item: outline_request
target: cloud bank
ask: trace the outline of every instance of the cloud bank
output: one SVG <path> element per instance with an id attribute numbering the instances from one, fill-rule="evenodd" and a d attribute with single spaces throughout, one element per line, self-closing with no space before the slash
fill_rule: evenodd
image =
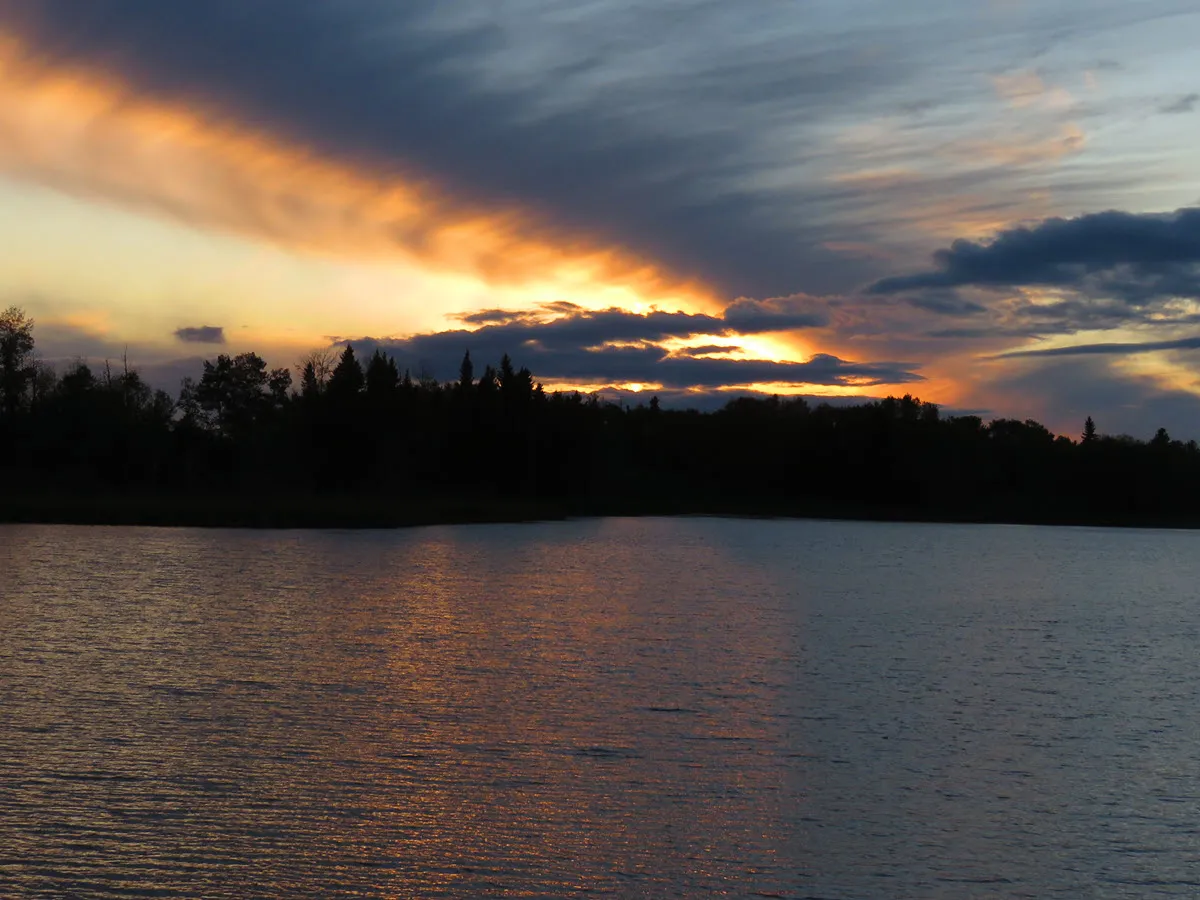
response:
<path id="1" fill-rule="evenodd" d="M 1110 296 L 1135 305 L 1163 297 L 1200 297 L 1200 208 L 1187 208 L 1168 214 L 1139 214 L 1111 211 L 1070 219 L 1052 218 L 1032 226 L 1006 229 L 987 242 L 960 240 L 934 254 L 935 269 L 910 275 L 890 277 L 876 282 L 871 289 L 875 294 L 968 286 L 995 288 L 1040 286 L 1071 289 L 1093 296 Z"/>
<path id="2" fill-rule="evenodd" d="M 722 316 L 656 312 L 641 314 L 615 309 L 593 312 L 558 303 L 536 312 L 485 311 L 465 318 L 481 327 L 415 335 L 406 338 L 341 340 L 363 354 L 381 349 L 415 374 L 427 374 L 444 381 L 455 377 L 464 352 L 469 351 L 478 365 L 497 362 L 505 353 L 545 383 L 584 386 L 651 384 L 677 390 L 705 390 L 757 384 L 775 384 L 796 387 L 868 387 L 912 384 L 923 380 L 910 362 L 851 362 L 829 354 L 816 354 L 804 362 L 712 356 L 733 348 L 704 344 L 671 350 L 661 343 L 668 339 L 732 336 L 808 327 L 821 323 L 824 319 L 796 308 L 796 300 L 781 303 L 741 301 L 730 306 Z"/>

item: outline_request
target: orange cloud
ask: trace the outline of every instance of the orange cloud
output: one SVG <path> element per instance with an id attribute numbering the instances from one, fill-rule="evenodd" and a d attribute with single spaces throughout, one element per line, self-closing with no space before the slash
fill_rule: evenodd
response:
<path id="1" fill-rule="evenodd" d="M 997 94 L 1014 108 L 1024 108 L 1032 105 L 1042 98 L 1047 89 L 1040 76 L 1031 72 L 1019 72 L 1009 75 L 997 75 L 992 78 L 992 82 Z"/>
<path id="2" fill-rule="evenodd" d="M 591 288 L 624 290 L 637 301 L 674 307 L 712 309 L 720 304 L 705 286 L 672 275 L 653 263 L 583 236 L 561 234 L 522 209 L 475 209 L 431 188 L 417 173 L 387 174 L 358 171 L 223 117 L 218 111 L 187 108 L 140 97 L 128 86 L 102 73 L 51 69 L 37 61 L 17 40 L 0 32 L 0 171 L 75 194 L 151 211 L 206 229 L 225 230 L 312 254 L 367 260 L 409 260 L 425 268 L 472 274 L 492 284 L 558 285 L 574 296 Z"/>
<path id="3" fill-rule="evenodd" d="M 1022 109 L 1036 106 L 1054 110 L 1068 109 L 1075 100 L 1068 91 L 1060 87 L 1047 86 L 1040 76 L 1031 71 L 1020 71 L 1011 74 L 994 76 L 991 81 L 997 94 L 1013 109 Z"/>
<path id="4" fill-rule="evenodd" d="M 983 158 L 1001 166 L 1023 166 L 1054 162 L 1083 151 L 1087 138 L 1086 134 L 1076 123 L 1065 123 L 1054 136 L 1043 138 L 1032 138 L 1019 134 L 1010 137 L 987 142 L 966 142 L 955 149 L 966 158 L 976 159 Z"/>

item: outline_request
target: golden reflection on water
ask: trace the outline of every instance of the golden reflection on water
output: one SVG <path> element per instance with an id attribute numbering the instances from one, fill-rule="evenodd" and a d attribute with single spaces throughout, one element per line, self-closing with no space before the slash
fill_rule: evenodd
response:
<path id="1" fill-rule="evenodd" d="M 766 581 L 705 543 L 652 549 L 629 539 L 622 522 L 586 522 L 563 528 L 447 528 L 405 533 L 312 534 L 48 529 L 8 530 L 4 558 L 39 561 L 5 570 L 15 630 L 0 644 L 13 665 L 19 787 L 6 812 L 20 824 L 26 855 L 83 840 L 70 865 L 9 866 L 0 872 L 27 887 L 69 883 L 102 896 L 113 877 L 185 897 L 197 882 L 211 895 L 268 896 L 342 884 L 395 896 L 546 895 L 615 885 L 634 892 L 757 877 L 751 858 L 771 871 L 779 837 L 777 773 L 763 763 L 782 739 L 770 689 L 748 677 L 779 658 L 788 633 L 739 618 L 725 596 Z M 34 826 L 53 810 L 48 833 Z"/>

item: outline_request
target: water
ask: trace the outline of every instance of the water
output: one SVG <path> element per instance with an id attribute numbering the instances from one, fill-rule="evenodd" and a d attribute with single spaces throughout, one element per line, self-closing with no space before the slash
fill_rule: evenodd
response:
<path id="1" fill-rule="evenodd" d="M 328 533 L 0 527 L 0 897 L 697 897 L 895 898 L 1195 896 L 1200 887 L 1200 533 L 688 519 Z"/>

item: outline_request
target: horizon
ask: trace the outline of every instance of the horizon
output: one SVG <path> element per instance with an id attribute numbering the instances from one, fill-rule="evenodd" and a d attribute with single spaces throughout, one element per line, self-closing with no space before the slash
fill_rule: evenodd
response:
<path id="1" fill-rule="evenodd" d="M 741 399 L 760 401 L 803 401 L 811 409 L 819 406 L 848 407 L 911 400 L 920 405 L 933 405 L 944 418 L 974 418 L 989 426 L 998 422 L 1041 423 L 1027 416 L 995 416 L 989 410 L 949 407 L 926 400 L 915 392 L 853 395 L 789 393 L 733 388 L 721 388 L 704 390 L 661 388 L 640 385 L 596 387 L 546 384 L 534 370 L 529 373 L 535 385 L 548 394 L 576 393 L 627 409 L 644 408 L 656 399 L 665 410 L 709 414 L 724 409 L 727 405 Z M 57 381 L 84 365 L 98 384 L 116 369 L 136 375 L 149 388 L 167 393 L 178 406 L 184 390 L 199 384 L 206 369 L 224 357 L 233 363 L 240 354 L 218 353 L 211 357 L 173 362 L 146 370 L 124 355 L 119 360 L 79 357 L 61 360 L 46 360 L 34 346 L 34 356 L 39 367 L 55 376 Z M 460 382 L 463 359 L 459 359 L 455 372 L 430 369 L 428 361 L 403 357 L 392 346 L 370 339 L 344 339 L 328 347 L 320 348 L 291 364 L 282 366 L 291 378 L 289 393 L 294 400 L 300 397 L 304 368 L 320 354 L 330 372 L 340 355 L 331 351 L 351 349 L 355 360 L 364 370 L 375 352 L 396 364 L 398 373 L 416 383 L 428 378 L 439 388 L 452 389 Z M 495 371 L 504 357 L 525 370 L 521 360 L 502 350 L 496 359 L 470 359 L 470 348 L 463 352 L 473 365 L 479 361 L 481 375 L 485 368 Z M 1100 431 L 1095 425 L 1093 416 L 1087 415 L 1084 421 L 1092 426 L 1097 437 L 1148 442 L 1151 438 L 1122 432 Z M 1082 423 L 1079 431 L 1049 431 L 1076 443 L 1084 428 Z M 269 369 L 271 362 L 250 349 L 241 352 L 260 358 Z M 174 385 L 162 379 L 184 372 Z M 36 338 L 36 323 L 26 316 L 25 320 Z M 1160 425 L 1152 430 L 1155 435 L 1167 429 Z"/>

